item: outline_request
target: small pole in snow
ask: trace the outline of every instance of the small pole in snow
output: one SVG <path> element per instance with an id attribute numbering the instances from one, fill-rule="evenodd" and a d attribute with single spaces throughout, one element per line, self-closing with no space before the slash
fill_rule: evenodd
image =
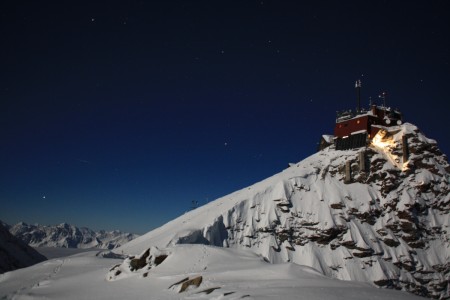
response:
<path id="1" fill-rule="evenodd" d="M 360 153 L 359 151 L 359 164 L 360 172 L 361 172 L 365 173 L 366 171 L 365 155 L 365 151 L 361 151 Z"/>
<path id="2" fill-rule="evenodd" d="M 351 163 L 350 161 L 346 161 L 345 166 L 345 183 L 350 183 L 351 181 Z"/>

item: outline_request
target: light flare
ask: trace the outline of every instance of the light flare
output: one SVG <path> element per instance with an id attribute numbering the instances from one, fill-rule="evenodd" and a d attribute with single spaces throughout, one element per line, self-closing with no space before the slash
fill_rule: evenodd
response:
<path id="1" fill-rule="evenodd" d="M 378 148 L 382 149 L 384 151 L 389 150 L 390 147 L 395 147 L 395 142 L 391 139 L 387 138 L 389 139 L 384 138 L 382 135 L 378 134 L 376 134 L 374 138 L 372 140 L 372 144 Z"/>
<path id="2" fill-rule="evenodd" d="M 401 171 L 406 171 L 408 168 L 408 161 L 404 162 L 402 162 L 402 158 L 392 153 L 391 149 L 395 149 L 396 145 L 396 144 L 392 137 L 391 136 L 387 136 L 387 132 L 384 130 L 380 130 L 374 137 L 371 142 L 372 145 L 385 153 L 386 155 L 394 165 L 398 167 Z"/>

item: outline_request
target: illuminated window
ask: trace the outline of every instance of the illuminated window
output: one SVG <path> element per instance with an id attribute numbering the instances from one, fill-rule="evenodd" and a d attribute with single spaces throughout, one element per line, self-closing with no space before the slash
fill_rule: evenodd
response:
<path id="1" fill-rule="evenodd" d="M 357 124 L 360 124 L 360 120 L 357 120 Z"/>

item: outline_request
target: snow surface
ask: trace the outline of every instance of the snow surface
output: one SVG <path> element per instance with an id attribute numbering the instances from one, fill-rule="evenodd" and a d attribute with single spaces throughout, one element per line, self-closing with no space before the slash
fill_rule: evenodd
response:
<path id="1" fill-rule="evenodd" d="M 290 263 L 270 264 L 257 255 L 249 251 L 201 245 L 178 245 L 165 250 L 169 253 L 166 260 L 158 266 L 148 271 L 144 278 L 143 271 L 130 274 L 114 281 L 107 280 L 106 275 L 113 265 L 120 264 L 122 260 L 103 257 L 96 252 L 88 252 L 60 259 L 54 259 L 23 269 L 0 275 L 0 298 L 5 299 L 144 299 L 290 299 L 398 299 L 423 299 L 407 293 L 392 290 L 378 289 L 364 283 L 344 281 L 328 278 L 311 268 Z M 202 276 L 203 280 L 200 286 L 181 293 L 175 288 L 168 288 L 184 278 Z"/>
<path id="2" fill-rule="evenodd" d="M 98 251 L 98 249 L 92 248 L 88 249 L 82 248 L 72 248 L 50 247 L 33 247 L 36 251 L 43 255 L 48 259 L 51 259 L 65 257 L 73 255 L 80 253 L 94 251 Z"/>

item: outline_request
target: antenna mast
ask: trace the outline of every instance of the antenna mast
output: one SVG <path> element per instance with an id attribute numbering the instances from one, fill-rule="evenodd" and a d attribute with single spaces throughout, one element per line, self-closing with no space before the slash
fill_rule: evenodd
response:
<path id="1" fill-rule="evenodd" d="M 355 112 L 360 113 L 361 109 L 360 102 L 360 96 L 361 84 L 361 80 L 358 79 L 355 83 L 355 87 L 357 95 L 357 111 Z"/>
<path id="2" fill-rule="evenodd" d="M 386 101 L 387 93 L 388 92 L 384 91 L 380 94 L 382 95 L 378 95 L 380 96 L 378 97 L 383 99 L 383 106 L 386 107 Z"/>

